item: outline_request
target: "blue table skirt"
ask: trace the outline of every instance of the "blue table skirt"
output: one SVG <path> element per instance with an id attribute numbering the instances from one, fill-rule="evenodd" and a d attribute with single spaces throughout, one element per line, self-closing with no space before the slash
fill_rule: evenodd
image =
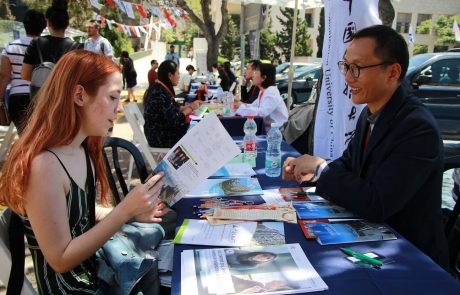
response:
<path id="1" fill-rule="evenodd" d="M 320 245 L 314 240 L 307 240 L 298 224 L 285 223 L 286 243 L 299 243 L 313 266 L 329 287 L 328 291 L 323 291 L 319 294 L 431 294 L 460 294 L 460 283 L 454 279 L 427 256 L 398 234 L 398 239 L 390 241 L 380 241 L 348 244 L 346 246 L 362 252 L 372 251 L 384 256 L 394 259 L 393 263 L 387 264 L 380 270 L 356 267 L 346 259 L 344 254 L 338 249 L 344 245 Z M 266 145 L 263 137 L 258 137 L 258 148 L 257 167 L 263 168 L 256 168 L 257 176 L 261 185 L 264 189 L 299 186 L 296 182 L 290 182 L 284 181 L 279 178 L 272 178 L 265 176 L 263 167 Z M 180 274 L 181 270 L 180 254 L 183 250 L 203 248 L 215 248 L 215 246 L 201 246 L 175 245 L 171 294 L 177 295 L 181 294 Z M 184 198 L 174 205 L 178 215 L 178 226 L 180 226 L 184 218 L 197 218 L 192 214 L 192 206 L 199 201 L 195 198 Z M 283 141 L 282 146 L 282 156 L 283 160 L 289 156 L 299 156 L 298 152 Z M 256 196 L 238 198 L 252 201 L 256 203 L 263 203 L 263 198 Z"/>

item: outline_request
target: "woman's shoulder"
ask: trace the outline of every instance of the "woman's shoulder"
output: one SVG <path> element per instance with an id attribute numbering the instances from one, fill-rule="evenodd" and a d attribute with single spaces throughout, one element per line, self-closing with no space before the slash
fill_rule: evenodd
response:
<path id="1" fill-rule="evenodd" d="M 59 161 L 57 157 L 49 151 L 43 150 L 37 155 L 33 159 L 31 163 L 31 169 L 30 171 L 32 175 L 39 175 L 43 179 L 53 179 L 54 182 L 62 173 L 62 166 Z"/>

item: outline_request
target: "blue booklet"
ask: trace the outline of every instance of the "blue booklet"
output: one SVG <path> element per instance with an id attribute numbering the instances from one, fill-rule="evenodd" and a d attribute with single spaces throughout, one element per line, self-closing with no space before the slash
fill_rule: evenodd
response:
<path id="1" fill-rule="evenodd" d="M 342 220 L 338 221 L 330 220 L 320 221 L 298 220 L 301 228 L 307 238 L 316 238 L 319 244 L 323 245 L 334 244 L 373 241 L 391 240 L 396 239 L 395 234 L 390 231 L 385 225 L 371 222 L 364 220 Z"/>
<path id="2" fill-rule="evenodd" d="M 230 196 L 260 195 L 264 194 L 263 193 L 261 186 L 256 178 L 232 178 L 228 179 L 207 179 L 186 195 L 192 197 L 207 197 Z"/>
<path id="3" fill-rule="evenodd" d="M 307 219 L 330 218 L 351 218 L 356 217 L 356 215 L 342 207 L 333 204 L 329 202 L 294 202 L 293 205 L 297 212 L 299 219 Z"/>

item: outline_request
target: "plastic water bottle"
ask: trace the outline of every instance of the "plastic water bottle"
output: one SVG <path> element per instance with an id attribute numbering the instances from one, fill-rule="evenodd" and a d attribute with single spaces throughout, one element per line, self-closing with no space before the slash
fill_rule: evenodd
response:
<path id="1" fill-rule="evenodd" d="M 265 162 L 265 172 L 267 176 L 272 177 L 276 177 L 280 176 L 281 172 L 281 149 L 282 135 L 279 129 L 281 127 L 279 123 L 271 123 L 271 128 L 268 133 L 266 137 L 267 141 L 267 146 Z"/>
<path id="2" fill-rule="evenodd" d="M 249 115 L 251 116 L 247 116 L 247 119 L 244 124 L 244 134 L 245 132 L 244 141 L 244 147 L 245 159 L 249 159 L 256 158 L 257 156 L 257 142 L 256 140 L 257 126 L 254 120 L 254 116 Z"/>

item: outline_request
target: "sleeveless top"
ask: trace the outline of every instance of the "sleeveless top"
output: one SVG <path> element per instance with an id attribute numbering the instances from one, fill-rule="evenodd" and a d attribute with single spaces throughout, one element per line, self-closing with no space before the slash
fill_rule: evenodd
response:
<path id="1" fill-rule="evenodd" d="M 59 273 L 55 272 L 45 259 L 42 252 L 39 247 L 37 242 L 29 220 L 26 215 L 23 219 L 25 227 L 25 233 L 33 261 L 38 290 L 40 294 L 95 294 L 97 288 L 96 283 L 95 260 L 91 257 L 70 271 L 65 273 Z M 69 218 L 69 225 L 72 239 L 88 231 L 91 227 L 89 215 L 90 214 L 87 193 L 76 184 L 59 158 L 54 152 L 47 150 L 55 155 L 68 176 L 70 180 L 70 188 L 69 192 L 66 196 L 67 206 L 67 211 Z M 86 158 L 88 155 L 85 150 Z"/>

